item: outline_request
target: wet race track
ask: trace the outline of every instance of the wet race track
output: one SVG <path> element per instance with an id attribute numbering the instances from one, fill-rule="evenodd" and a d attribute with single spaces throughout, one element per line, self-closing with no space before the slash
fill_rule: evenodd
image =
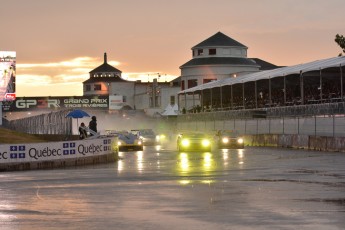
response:
<path id="1" fill-rule="evenodd" d="M 21 229 L 174 229 L 345 229 L 345 153 L 335 153 L 313 152 L 301 150 L 269 148 L 257 148 L 249 147 L 242 150 L 214 150 L 208 153 L 178 153 L 175 146 L 168 148 L 152 146 L 138 152 L 120 152 L 121 160 L 115 163 L 64 169 L 0 173 L 0 230 Z"/>

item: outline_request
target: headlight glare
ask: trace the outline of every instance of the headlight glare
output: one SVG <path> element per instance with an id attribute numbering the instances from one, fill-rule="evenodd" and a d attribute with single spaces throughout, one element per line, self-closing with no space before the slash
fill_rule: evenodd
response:
<path id="1" fill-rule="evenodd" d="M 188 139 L 182 139 L 181 144 L 186 147 L 189 146 L 190 143 Z"/>
<path id="2" fill-rule="evenodd" d="M 237 138 L 237 142 L 240 144 L 244 143 L 243 142 L 243 138 L 239 138 L 238 140 Z"/>
<path id="3" fill-rule="evenodd" d="M 208 147 L 210 145 L 210 141 L 206 139 L 202 140 L 202 146 L 204 147 Z"/>
<path id="4" fill-rule="evenodd" d="M 222 140 L 223 143 L 228 143 L 229 141 L 230 140 L 226 137 L 222 138 Z"/>

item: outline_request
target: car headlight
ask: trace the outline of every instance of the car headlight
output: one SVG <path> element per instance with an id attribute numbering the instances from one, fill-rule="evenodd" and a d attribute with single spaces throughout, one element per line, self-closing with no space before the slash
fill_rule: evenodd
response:
<path id="1" fill-rule="evenodd" d="M 239 138 L 238 140 L 237 138 L 237 142 L 240 144 L 244 143 L 243 142 L 243 138 Z"/>
<path id="2" fill-rule="evenodd" d="M 226 137 L 222 138 L 222 140 L 223 143 L 228 143 L 229 141 L 230 140 Z"/>
<path id="3" fill-rule="evenodd" d="M 202 140 L 202 146 L 204 147 L 208 147 L 210 145 L 210 141 L 206 139 Z"/>
<path id="4" fill-rule="evenodd" d="M 119 146 L 123 144 L 122 143 L 121 141 L 118 141 L 118 144 Z"/>
<path id="5" fill-rule="evenodd" d="M 136 143 L 138 143 L 138 145 L 142 145 L 142 141 L 140 140 Z"/>
<path id="6" fill-rule="evenodd" d="M 182 139 L 181 144 L 185 147 L 189 146 L 190 142 L 188 139 Z"/>

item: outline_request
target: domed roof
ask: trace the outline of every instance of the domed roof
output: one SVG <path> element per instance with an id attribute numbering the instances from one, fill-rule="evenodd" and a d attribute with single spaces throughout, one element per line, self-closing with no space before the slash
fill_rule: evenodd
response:
<path id="1" fill-rule="evenodd" d="M 192 49 L 204 47 L 240 47 L 249 48 L 235 40 L 220 32 L 217 32 L 217 33 L 205 40 L 193 47 L 192 48 Z"/>

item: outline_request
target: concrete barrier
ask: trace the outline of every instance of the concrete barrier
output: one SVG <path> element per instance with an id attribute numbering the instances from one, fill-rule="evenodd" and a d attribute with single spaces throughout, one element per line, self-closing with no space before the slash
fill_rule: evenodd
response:
<path id="1" fill-rule="evenodd" d="M 324 151 L 329 151 L 333 152 L 336 151 L 341 152 L 345 152 L 345 137 L 331 137 L 317 136 L 301 135 L 293 134 L 289 135 L 285 134 L 284 135 L 270 134 L 260 134 L 258 135 L 245 135 L 244 138 L 246 146 L 266 146 L 281 147 L 303 149 L 309 150 Z"/>
<path id="2" fill-rule="evenodd" d="M 117 137 L 111 136 L 100 136 L 102 137 L 87 140 L 83 140 L 52 142 L 21 144 L 6 144 L 0 145 L 0 171 L 30 170 L 35 169 L 47 169 L 94 164 L 118 161 L 118 154 Z"/>

